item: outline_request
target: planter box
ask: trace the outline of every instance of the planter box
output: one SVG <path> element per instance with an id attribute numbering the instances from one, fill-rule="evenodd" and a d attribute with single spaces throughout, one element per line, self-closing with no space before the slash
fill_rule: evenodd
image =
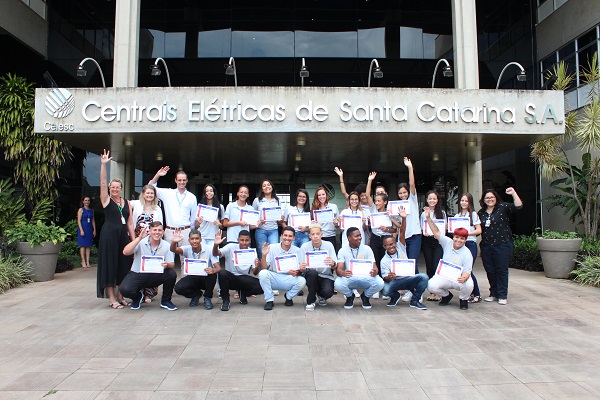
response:
<path id="1" fill-rule="evenodd" d="M 40 282 L 53 280 L 56 268 L 58 258 L 58 254 L 62 246 L 62 243 L 53 244 L 52 242 L 46 242 L 42 245 L 37 245 L 32 248 L 29 242 L 16 242 L 16 249 L 22 256 L 25 261 L 29 261 L 32 266 L 32 271 L 31 276 L 34 281 Z"/>
<path id="2" fill-rule="evenodd" d="M 546 277 L 551 278 L 565 279 L 569 277 L 575 266 L 575 261 L 582 242 L 582 238 L 572 239 L 546 239 L 538 237 L 537 244 L 542 260 L 544 270 Z"/>

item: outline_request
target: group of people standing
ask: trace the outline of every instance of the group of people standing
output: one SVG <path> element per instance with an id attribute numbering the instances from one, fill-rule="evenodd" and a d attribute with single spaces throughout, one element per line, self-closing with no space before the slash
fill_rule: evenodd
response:
<path id="1" fill-rule="evenodd" d="M 188 177 L 182 170 L 175 175 L 176 189 L 157 188 L 157 180 L 168 173 L 169 167 L 162 167 L 142 190 L 139 201 L 129 202 L 121 197 L 122 182 L 116 179 L 107 183 L 106 164 L 112 159 L 106 149 L 101 156 L 100 181 L 100 198 L 105 214 L 105 223 L 100 233 L 97 284 L 97 297 L 108 297 L 111 308 L 138 308 L 158 294 L 158 286 L 163 285 L 160 306 L 169 310 L 178 309 L 171 301 L 173 291 L 190 299 L 190 307 L 198 306 L 204 294 L 204 308 L 212 310 L 215 288 L 220 287 L 221 310 L 228 311 L 231 305 L 229 290 L 235 290 L 241 304 L 247 304 L 250 296 L 264 294 L 265 310 L 272 310 L 278 290 L 285 291 L 285 306 L 292 306 L 294 297 L 306 287 L 308 291 L 306 310 L 313 311 L 316 304 L 325 306 L 336 290 L 346 297 L 344 308 L 353 308 L 355 297 L 360 296 L 363 308 L 371 308 L 370 299 L 385 295 L 388 307 L 395 306 L 401 299 L 418 309 L 427 309 L 421 302 L 425 288 L 432 294 L 427 299 L 447 306 L 453 295 L 448 289 L 460 290 L 460 309 L 468 309 L 468 302 L 480 302 L 479 286 L 471 270 L 477 255 L 476 236 L 481 235 L 481 255 L 490 285 L 490 295 L 484 299 L 506 305 L 508 290 L 508 265 L 512 250 L 512 237 L 508 217 L 522 207 L 521 199 L 511 187 L 505 191 L 513 198 L 513 203 L 503 203 L 495 190 L 486 190 L 480 202 L 481 209 L 475 213 L 472 195 L 465 193 L 460 197 L 460 211 L 456 217 L 469 217 L 469 228 L 454 229 L 452 239 L 446 236 L 447 218 L 437 193 L 432 190 L 426 194 L 427 205 L 420 214 L 412 163 L 406 156 L 403 161 L 408 170 L 409 182 L 398 185 L 397 196 L 407 208 L 388 209 L 388 195 L 384 187 L 377 186 L 372 197 L 372 184 L 377 172 L 369 173 L 367 184 L 347 194 L 342 170 L 336 167 L 347 206 L 342 212 L 330 200 L 328 192 L 323 185 L 316 189 L 312 204 L 305 188 L 296 192 L 294 201 L 280 216 L 265 218 L 268 212 L 282 209 L 272 181 L 264 180 L 254 201 L 249 205 L 249 188 L 243 185 L 238 188 L 235 199 L 225 208 L 220 204 L 214 185 L 206 185 L 200 201 L 187 189 Z M 414 266 L 412 273 L 399 273 L 400 260 L 409 260 Z M 372 226 L 370 217 L 385 215 L 390 222 Z M 181 279 L 177 282 L 174 254 L 181 256 Z M 419 273 L 417 261 L 422 250 L 427 274 Z M 255 233 L 256 249 L 250 247 L 252 229 Z M 157 204 L 159 198 L 163 202 L 165 221 Z M 335 234 L 339 228 L 341 249 Z M 453 268 L 461 270 L 456 276 L 451 275 Z"/>

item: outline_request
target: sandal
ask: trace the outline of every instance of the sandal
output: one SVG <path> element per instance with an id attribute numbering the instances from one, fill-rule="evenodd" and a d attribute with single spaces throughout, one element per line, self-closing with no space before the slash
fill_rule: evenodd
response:
<path id="1" fill-rule="evenodd" d="M 428 301 L 437 302 L 441 300 L 436 296 L 434 295 L 429 295 L 431 296 L 428 296 L 426 300 Z"/>
<path id="2" fill-rule="evenodd" d="M 234 299 L 239 299 L 239 294 L 237 291 L 233 296 Z"/>
<path id="3" fill-rule="evenodd" d="M 468 300 L 469 303 L 478 303 L 482 301 L 482 298 L 479 296 L 470 296 Z"/>
<path id="4" fill-rule="evenodd" d="M 125 307 L 119 302 L 115 302 L 113 303 L 109 303 L 109 307 L 111 307 L 113 309 L 122 309 Z"/>
<path id="5" fill-rule="evenodd" d="M 128 307 L 132 305 L 133 304 L 124 300 L 120 300 L 122 301 L 118 301 L 117 303 L 124 307 Z"/>

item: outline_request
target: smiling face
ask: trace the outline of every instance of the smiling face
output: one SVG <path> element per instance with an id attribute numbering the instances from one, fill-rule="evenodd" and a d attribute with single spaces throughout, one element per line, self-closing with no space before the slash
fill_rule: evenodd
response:
<path id="1" fill-rule="evenodd" d="M 309 235 L 311 242 L 314 247 L 320 247 L 322 243 L 322 230 L 319 228 L 310 228 Z"/>
<path id="2" fill-rule="evenodd" d="M 157 225 L 159 226 L 154 226 L 150 228 L 150 230 L 149 234 L 152 242 L 155 243 L 159 243 L 162 238 L 164 231 L 162 225 Z"/>
<path id="3" fill-rule="evenodd" d="M 191 234 L 189 237 L 189 242 L 192 248 L 195 252 L 198 252 L 201 248 L 201 242 L 202 240 L 200 235 L 196 234 Z"/>
<path id="4" fill-rule="evenodd" d="M 91 201 L 89 197 L 85 197 L 84 199 L 83 197 L 82 203 L 84 207 L 89 208 Z"/>
<path id="5" fill-rule="evenodd" d="M 325 206 L 327 201 L 327 195 L 324 189 L 320 189 L 317 193 L 317 198 L 321 206 Z"/>
<path id="6" fill-rule="evenodd" d="M 152 203 L 155 197 L 155 193 L 153 189 L 146 189 L 143 194 L 144 200 L 148 203 Z"/>
<path id="7" fill-rule="evenodd" d="M 375 200 L 375 204 L 378 211 L 386 210 L 385 209 L 387 204 L 388 203 L 384 200 L 383 195 L 376 195 Z"/>
<path id="8" fill-rule="evenodd" d="M 438 196 L 434 193 L 430 193 L 427 197 L 427 202 L 428 206 L 433 210 L 438 203 Z"/>
<path id="9" fill-rule="evenodd" d="M 464 246 L 466 242 L 467 239 L 465 237 L 461 236 L 455 234 L 453 238 L 453 247 L 456 251 L 457 250 Z"/>
<path id="10" fill-rule="evenodd" d="M 301 192 L 298 192 L 296 199 L 298 208 L 299 207 L 304 207 L 307 201 L 307 197 L 305 193 Z"/>
<path id="11" fill-rule="evenodd" d="M 398 191 L 397 193 L 400 200 L 407 200 L 409 196 L 409 192 L 405 187 L 401 187 Z"/>
<path id="12" fill-rule="evenodd" d="M 251 242 L 251 240 L 250 236 L 240 235 L 238 238 L 238 242 L 240 249 L 248 249 L 249 246 Z"/>
<path id="13" fill-rule="evenodd" d="M 353 231 L 348 237 L 348 240 L 350 247 L 354 248 L 358 248 L 360 245 L 362 240 L 362 236 L 359 230 L 355 230 L 357 231 Z"/>
<path id="14" fill-rule="evenodd" d="M 272 184 L 268 181 L 263 181 L 261 185 L 261 189 L 264 195 L 271 195 L 273 191 L 273 189 Z"/>
<path id="15" fill-rule="evenodd" d="M 360 196 L 360 203 L 363 205 L 368 205 L 368 202 L 366 193 L 361 193 Z"/>
<path id="16" fill-rule="evenodd" d="M 177 189 L 182 192 L 185 191 L 187 183 L 188 183 L 188 179 L 186 174 L 182 172 L 180 172 L 176 175 L 175 180 L 177 187 Z"/>
<path id="17" fill-rule="evenodd" d="M 238 189 L 237 196 L 238 200 L 244 204 L 249 196 L 249 191 L 247 187 L 243 186 L 242 186 Z"/>
<path id="18" fill-rule="evenodd" d="M 462 211 L 468 210 L 469 206 L 469 200 L 467 196 L 462 196 L 460 202 L 460 206 Z"/>
<path id="19" fill-rule="evenodd" d="M 295 234 L 293 230 L 284 230 L 281 236 L 281 242 L 282 248 L 286 249 L 290 248 L 295 236 Z"/>
<path id="20" fill-rule="evenodd" d="M 497 202 L 497 198 L 496 197 L 493 193 L 489 192 L 485 194 L 484 198 L 484 202 L 489 209 L 494 208 Z"/>
<path id="21" fill-rule="evenodd" d="M 122 188 L 122 186 L 120 182 L 116 181 L 112 181 L 111 183 L 110 181 L 109 188 L 110 196 L 114 198 L 119 198 L 121 194 Z"/>
<path id="22" fill-rule="evenodd" d="M 397 250 L 397 245 L 395 239 L 392 237 L 386 237 L 383 241 L 383 246 L 387 253 L 387 254 L 392 255 L 396 254 Z"/>
<path id="23" fill-rule="evenodd" d="M 359 205 L 359 199 L 358 195 L 354 194 L 349 196 L 349 202 L 351 209 L 355 210 L 358 209 Z"/>
<path id="24" fill-rule="evenodd" d="M 207 200 L 212 200 L 214 197 L 214 190 L 212 186 L 206 186 L 205 191 L 205 196 Z"/>

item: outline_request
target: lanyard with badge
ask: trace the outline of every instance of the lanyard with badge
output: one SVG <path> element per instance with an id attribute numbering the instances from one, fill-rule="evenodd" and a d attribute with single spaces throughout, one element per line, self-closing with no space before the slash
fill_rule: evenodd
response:
<path id="1" fill-rule="evenodd" d="M 116 204 L 118 209 L 121 216 L 121 220 L 122 224 L 126 224 L 126 223 L 125 219 L 123 215 L 123 208 L 120 204 L 120 203 L 121 202 L 117 203 L 111 198 L 112 201 Z"/>
<path id="2" fill-rule="evenodd" d="M 179 198 L 179 194 L 178 190 L 175 194 L 176 194 L 176 198 L 178 202 L 179 206 L 180 209 L 184 200 L 187 194 L 187 189 L 184 193 L 183 198 L 182 196 L 181 201 Z"/>

